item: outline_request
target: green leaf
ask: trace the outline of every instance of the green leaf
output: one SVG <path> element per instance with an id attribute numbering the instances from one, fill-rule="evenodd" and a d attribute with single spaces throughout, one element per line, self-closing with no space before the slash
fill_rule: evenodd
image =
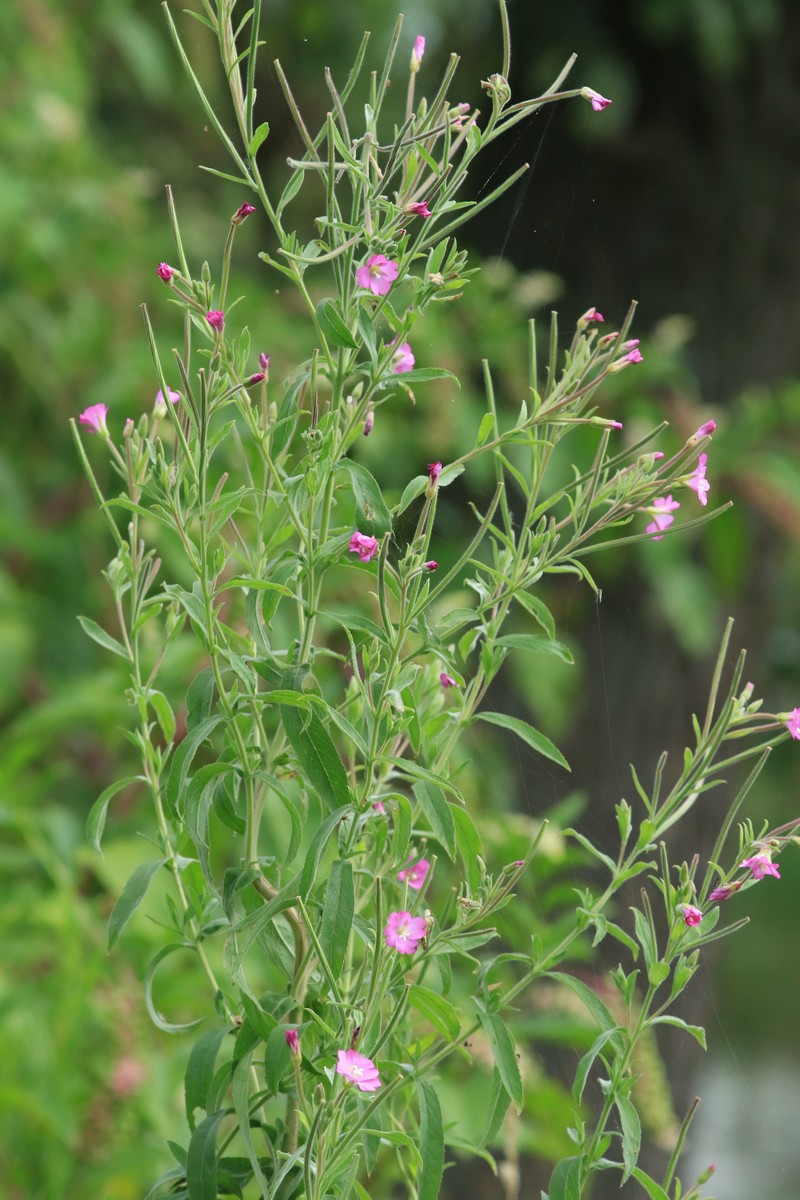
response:
<path id="1" fill-rule="evenodd" d="M 386 382 L 415 383 L 433 381 L 443 379 L 448 379 L 453 381 L 460 387 L 459 379 L 450 371 L 440 368 L 415 368 L 410 371 L 395 376 Z"/>
<path id="2" fill-rule="evenodd" d="M 706 1037 L 704 1028 L 696 1025 L 690 1025 L 677 1016 L 667 1015 L 659 1016 L 649 1021 L 647 1025 L 664 1024 L 674 1026 L 683 1030 L 695 1038 L 704 1051 L 707 1049 Z"/>
<path id="3" fill-rule="evenodd" d="M 236 587 L 264 591 L 272 591 L 284 596 L 293 596 L 291 589 L 273 581 L 251 577 L 238 576 L 228 580 L 218 588 L 217 592 Z"/>
<path id="4" fill-rule="evenodd" d="M 493 429 L 495 418 L 493 412 L 487 412 L 483 417 L 480 424 L 475 444 L 476 447 L 481 446 L 489 437 Z"/>
<path id="5" fill-rule="evenodd" d="M 420 1143 L 419 1148 L 422 1160 L 422 1168 L 417 1181 L 417 1200 L 437 1200 L 439 1195 L 444 1165 L 444 1139 L 442 1117 L 438 1096 L 432 1085 L 423 1081 L 417 1081 L 420 1115 Z"/>
<path id="6" fill-rule="evenodd" d="M 263 1173 L 259 1159 L 252 1140 L 251 1125 L 250 1100 L 252 1082 L 251 1071 L 252 1051 L 243 1055 L 234 1070 L 232 1081 L 232 1097 L 239 1128 L 239 1135 L 243 1141 L 250 1165 L 262 1196 L 268 1195 L 269 1187 Z M 223 1159 L 221 1165 L 227 1160 Z"/>
<path id="7" fill-rule="evenodd" d="M 273 1093 L 277 1093 L 279 1085 L 289 1066 L 291 1055 L 286 1039 L 286 1026 L 278 1025 L 270 1033 L 265 1052 L 264 1067 L 264 1075 L 267 1086 Z"/>
<path id="8" fill-rule="evenodd" d="M 285 732 L 306 777 L 327 807 L 333 810 L 352 804 L 352 795 L 344 766 L 329 734 L 319 717 L 313 712 L 306 714 L 286 705 L 281 705 L 281 716 Z"/>
<path id="9" fill-rule="evenodd" d="M 488 1012 L 483 1006 L 476 1001 L 479 1018 L 491 1046 L 495 1064 L 498 1070 L 504 1087 L 519 1113 L 522 1109 L 524 1098 L 523 1087 L 514 1042 L 506 1025 L 498 1014 Z"/>
<path id="10" fill-rule="evenodd" d="M 622 1052 L 624 1045 L 624 1036 L 609 1009 L 596 993 L 578 978 L 563 972 L 548 972 L 548 977 L 555 979 L 575 993 L 582 1001 L 601 1028 L 610 1032 L 614 1035 L 613 1042 L 615 1048 L 618 1052 Z"/>
<path id="11" fill-rule="evenodd" d="M 427 475 L 421 475 L 413 478 L 406 486 L 396 507 L 396 514 L 399 515 L 406 509 L 413 500 L 425 491 L 429 481 Z"/>
<path id="12" fill-rule="evenodd" d="M 570 767 L 563 755 L 545 735 L 523 720 L 500 713 L 486 712 L 479 712 L 476 718 L 482 720 L 513 732 L 535 750 L 544 756 L 560 765 L 569 771 Z"/>
<path id="13" fill-rule="evenodd" d="M 165 808 L 170 815 L 174 815 L 177 811 L 192 761 L 200 746 L 224 719 L 223 714 L 215 714 L 202 721 L 188 732 L 175 751 L 163 794 Z"/>
<path id="14" fill-rule="evenodd" d="M 640 1183 L 647 1193 L 651 1200 L 670 1200 L 668 1194 L 660 1185 L 641 1169 L 637 1167 L 632 1172 L 632 1176 Z"/>
<path id="15" fill-rule="evenodd" d="M 403 1147 L 410 1151 L 418 1167 L 423 1168 L 423 1161 L 418 1148 L 413 1139 L 406 1134 L 398 1130 L 375 1128 L 364 1128 L 361 1134 L 373 1137 L 388 1144 Z"/>
<path id="16" fill-rule="evenodd" d="M 464 801 L 462 793 L 452 781 L 423 767 L 414 761 L 406 758 L 387 756 L 386 760 L 399 767 L 405 775 L 439 787 L 455 795 L 459 802 L 463 805 Z"/>
<path id="17" fill-rule="evenodd" d="M 101 842 L 105 826 L 108 807 L 111 800 L 122 790 L 132 784 L 140 781 L 140 777 L 126 777 L 112 784 L 104 790 L 94 803 L 87 817 L 86 830 L 86 836 L 90 846 L 102 855 Z"/>
<path id="18" fill-rule="evenodd" d="M 392 520 L 389 510 L 386 505 L 379 485 L 367 468 L 347 457 L 339 463 L 338 470 L 343 470 L 349 474 L 356 503 L 357 523 L 360 531 L 376 536 L 383 536 L 391 530 Z"/>
<path id="19" fill-rule="evenodd" d="M 314 884 L 321 856 L 327 842 L 342 820 L 354 811 L 351 805 L 344 808 L 338 809 L 327 817 L 318 828 L 307 853 L 299 883 L 299 893 L 304 900 L 307 898 Z"/>
<path id="20" fill-rule="evenodd" d="M 165 695 L 158 690 L 150 689 L 147 694 L 147 702 L 153 709 L 167 745 L 171 745 L 174 739 L 176 728 L 176 720 L 171 707 Z"/>
<path id="21" fill-rule="evenodd" d="M 548 637 L 555 638 L 555 619 L 546 605 L 538 597 L 524 591 L 514 592 L 514 599 L 533 616 L 545 631 Z"/>
<path id="22" fill-rule="evenodd" d="M 126 660 L 130 662 L 130 655 L 123 645 L 100 627 L 96 622 L 88 618 L 79 616 L 78 620 L 83 630 L 91 639 L 104 648 L 111 651 Z"/>
<path id="23" fill-rule="evenodd" d="M 154 1025 L 163 1032 L 171 1034 L 184 1032 L 202 1023 L 203 1018 L 184 1023 L 176 1024 L 168 1022 L 156 1008 L 153 999 L 152 993 L 154 977 L 157 969 L 163 960 L 175 953 L 188 950 L 186 943 L 171 943 L 159 950 L 149 963 L 144 980 L 144 996 L 146 1008 Z"/>
<path id="24" fill-rule="evenodd" d="M 414 984 L 409 987 L 409 1003 L 442 1034 L 451 1041 L 455 1041 L 460 1037 L 461 1023 L 457 1012 L 453 1005 L 441 995 L 421 985 Z"/>
<path id="25" fill-rule="evenodd" d="M 480 1143 L 484 1145 L 494 1142 L 501 1127 L 510 1102 L 509 1096 L 502 1082 L 499 1072 L 495 1066 L 493 1070 L 488 1102 L 486 1106 L 487 1110 L 487 1123 Z"/>
<path id="26" fill-rule="evenodd" d="M 394 803 L 393 819 L 394 831 L 392 846 L 392 870 L 397 869 L 405 865 L 407 858 L 412 825 L 412 809 L 408 798 L 398 793 L 394 793 L 389 797 L 383 797 L 383 799 L 391 798 Z"/>
<path id="27" fill-rule="evenodd" d="M 574 659 L 572 653 L 565 645 L 549 637 L 535 634 L 509 634 L 496 639 L 495 645 L 505 648 L 523 650 L 554 655 L 569 664 L 574 664 Z"/>
<path id="28" fill-rule="evenodd" d="M 440 788 L 426 782 L 417 782 L 412 789 L 418 803 L 434 834 L 444 847 L 451 861 L 455 861 L 456 845 L 455 825 L 453 811 Z"/>
<path id="29" fill-rule="evenodd" d="M 270 127 L 268 122 L 262 122 L 256 129 L 250 142 L 248 149 L 249 157 L 254 158 L 259 149 L 269 135 Z"/>
<path id="30" fill-rule="evenodd" d="M 316 316 L 319 327 L 326 340 L 331 344 L 340 348 L 358 350 L 358 343 L 340 314 L 334 301 L 329 298 L 324 298 L 316 305 Z"/>
<path id="31" fill-rule="evenodd" d="M 214 1077 L 216 1061 L 221 1043 L 230 1029 L 224 1026 L 207 1030 L 194 1044 L 189 1054 L 184 1081 L 186 1117 L 192 1131 L 195 1127 L 194 1111 L 198 1108 L 206 1110 L 208 1094 Z"/>
<path id="32" fill-rule="evenodd" d="M 217 1160 L 216 1139 L 219 1126 L 226 1114 L 226 1110 L 221 1110 L 207 1117 L 194 1131 L 189 1144 L 186 1168 L 186 1177 L 189 1200 L 217 1200 Z"/>
<path id="33" fill-rule="evenodd" d="M 625 1168 L 622 1178 L 623 1185 L 630 1176 L 636 1166 L 641 1144 L 641 1125 L 639 1115 L 634 1105 L 626 1096 L 616 1096 L 615 1102 L 620 1118 L 622 1130 L 622 1149 Z"/>
<path id="34" fill-rule="evenodd" d="M 346 956 L 353 920 L 355 903 L 354 896 L 353 871 L 350 863 L 336 860 L 332 864 L 326 888 L 320 931 L 320 942 L 326 958 L 334 975 L 339 976 Z"/>
<path id="35" fill-rule="evenodd" d="M 590 1071 L 598 1055 L 606 1043 L 614 1036 L 615 1030 L 611 1029 L 604 1029 L 597 1037 L 590 1048 L 582 1057 L 579 1063 L 572 1089 L 572 1093 L 576 1103 L 580 1103 Z"/>
<path id="36" fill-rule="evenodd" d="M 140 864 L 129 878 L 110 915 L 108 923 L 108 951 L 112 950 L 120 935 L 135 911 L 141 903 L 155 873 L 167 862 L 166 858 L 148 860 Z"/>
<path id="37" fill-rule="evenodd" d="M 210 716 L 216 683 L 213 667 L 208 667 L 198 673 L 192 680 L 187 690 L 186 697 L 187 712 L 186 725 L 188 730 L 192 730 L 196 725 Z"/>
<path id="38" fill-rule="evenodd" d="M 456 840 L 459 855 L 461 859 L 468 884 L 473 892 L 479 887 L 481 880 L 481 875 L 477 860 L 479 856 L 483 857 L 483 847 L 479 833 L 471 817 L 466 809 L 453 806 L 451 812 L 454 819 Z"/>
<path id="39" fill-rule="evenodd" d="M 646 966 L 649 971 L 657 960 L 657 951 L 651 925 L 644 913 L 632 906 L 636 937 L 642 948 Z"/>
<path id="40" fill-rule="evenodd" d="M 560 1160 L 556 1165 L 551 1176 L 547 1194 L 550 1200 L 581 1200 L 580 1177 L 580 1168 L 581 1160 L 578 1156 Z"/>

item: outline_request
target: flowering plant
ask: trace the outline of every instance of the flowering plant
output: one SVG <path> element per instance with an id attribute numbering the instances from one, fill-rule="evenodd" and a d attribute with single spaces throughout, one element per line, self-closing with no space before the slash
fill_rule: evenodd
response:
<path id="1" fill-rule="evenodd" d="M 463 764 L 463 745 L 484 726 L 504 730 L 560 769 L 570 769 L 559 749 L 533 724 L 484 706 L 509 654 L 528 652 L 572 658 L 539 591 L 547 575 L 570 573 L 594 587 L 586 558 L 630 542 L 672 536 L 682 488 L 707 504 L 707 449 L 715 424 L 707 421 L 673 456 L 620 440 L 621 423 L 597 412 L 598 391 L 606 377 L 643 361 L 628 313 L 619 330 L 601 334 L 602 314 L 589 308 L 562 356 L 555 316 L 543 370 L 531 327 L 528 393 L 508 409 L 484 364 L 487 407 L 470 449 L 448 463 L 409 464 L 403 493 L 391 495 L 359 458 L 364 436 L 434 384 L 455 395 L 456 378 L 426 358 L 417 331 L 430 306 L 456 299 L 473 274 L 453 233 L 512 186 L 517 172 L 477 203 L 457 198 L 471 164 L 496 138 L 547 103 L 582 96 L 599 115 L 611 102 L 588 87 L 560 91 L 571 62 L 542 97 L 511 103 L 507 22 L 502 70 L 485 82 L 487 113 L 450 101 L 455 59 L 430 97 L 416 97 L 426 42 L 417 36 L 411 51 L 405 119 L 390 138 L 382 110 L 401 39 L 400 22 L 382 67 L 371 75 L 363 129 L 350 100 L 366 62 L 366 38 L 343 89 L 326 77 L 332 106 L 322 130 L 309 132 L 279 62 L 276 74 L 305 148 L 280 196 L 262 178 L 258 155 L 270 129 L 255 119 L 261 3 L 234 22 L 235 0 L 221 0 L 199 16 L 217 37 L 239 138 L 234 142 L 203 91 L 169 10 L 166 17 L 179 56 L 248 196 L 231 218 L 219 278 L 190 264 L 172 195 L 168 202 L 177 266 L 162 261 L 154 271 L 183 316 L 183 346 L 165 364 L 144 308 L 159 393 L 151 412 L 119 429 L 103 404 L 86 409 L 79 422 L 107 448 L 122 491 L 106 499 L 75 423 L 75 440 L 117 550 L 106 573 L 119 620 L 114 634 L 83 618 L 85 632 L 128 664 L 140 782 L 152 796 L 159 850 L 123 886 L 108 925 L 112 948 L 160 871 L 171 875 L 170 934 L 147 973 L 146 1000 L 153 1021 L 170 1034 L 193 1026 L 165 1019 L 154 1001 L 155 973 L 178 952 L 191 951 L 207 988 L 206 1024 L 188 1058 L 185 1085 L 189 1139 L 150 1196 L 368 1197 L 365 1181 L 387 1161 L 419 1200 L 438 1195 L 447 1153 L 490 1153 L 511 1104 L 521 1110 L 525 1094 L 514 1034 L 515 1005 L 533 986 L 553 983 L 578 997 L 596 1034 L 575 1075 L 572 1152 L 553 1167 L 548 1200 L 585 1196 L 595 1172 L 612 1169 L 661 1200 L 672 1185 L 686 1125 L 661 1183 L 642 1171 L 632 1059 L 639 1041 L 661 1023 L 677 1025 L 702 1042 L 703 1032 L 666 1011 L 691 980 L 702 947 L 742 923 L 717 928 L 722 901 L 778 870 L 772 860 L 792 834 L 742 825 L 736 855 L 728 847 L 735 817 L 772 744 L 799 731 L 797 712 L 764 718 L 738 663 L 723 689 L 727 628 L 705 716 L 670 788 L 662 758 L 649 789 L 633 774 L 638 805 L 616 804 L 619 852 L 611 858 L 577 829 L 566 832 L 604 878 L 580 888 L 578 904 L 510 950 L 497 941 L 503 912 L 545 852 L 546 822 L 530 823 L 519 858 L 499 863 L 470 806 L 477 788 Z M 260 258 L 298 292 L 314 345 L 304 362 L 284 365 L 276 398 L 268 353 L 256 355 L 230 295 L 232 244 L 260 206 L 273 242 Z M 755 763 L 731 808 L 707 868 L 669 862 L 664 836 L 730 767 Z M 482 460 L 490 464 L 495 489 L 475 511 L 472 536 L 452 554 L 438 518 L 439 493 Z M 436 1083 L 464 1060 L 487 1073 L 486 1125 L 470 1139 L 451 1127 Z M 608 936 L 640 966 L 615 969 L 613 1006 L 568 967 Z M 551 470 L 562 443 L 580 429 L 595 437 L 592 461 L 565 479 Z M 293 201 L 308 180 L 323 206 L 310 239 L 288 229 Z M 649 881 L 628 929 L 616 921 L 615 896 L 639 875 Z M 131 778 L 108 786 L 89 814 L 89 838 L 99 850 L 109 804 Z M 184 699 L 173 684 L 177 660 L 193 663 Z"/>

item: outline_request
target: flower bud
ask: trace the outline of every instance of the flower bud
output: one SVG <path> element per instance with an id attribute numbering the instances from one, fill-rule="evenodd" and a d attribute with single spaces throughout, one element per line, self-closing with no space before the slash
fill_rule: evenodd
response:
<path id="1" fill-rule="evenodd" d="M 374 426 L 374 412 L 371 408 L 367 413 L 363 428 L 363 434 L 366 438 L 371 433 Z"/>
<path id="2" fill-rule="evenodd" d="M 271 356 L 262 352 L 261 352 L 258 359 L 260 368 L 267 376 L 269 369 Z"/>
<path id="3" fill-rule="evenodd" d="M 427 572 L 432 572 L 438 569 L 438 562 L 435 560 L 429 560 L 423 564 L 423 570 Z"/>
<path id="4" fill-rule="evenodd" d="M 424 36 L 419 35 L 415 38 L 410 63 L 410 69 L 412 73 L 416 73 L 419 69 L 425 52 L 426 40 Z"/>
<path id="5" fill-rule="evenodd" d="M 221 334 L 224 327 L 224 312 L 217 310 L 210 310 L 207 314 L 206 318 L 209 324 L 217 333 Z"/>
<path id="6" fill-rule="evenodd" d="M 163 262 L 158 265 L 157 272 L 162 281 L 169 282 L 175 273 L 175 269 L 165 262 Z"/>
<path id="7" fill-rule="evenodd" d="M 231 219 L 232 224 L 236 226 L 240 225 L 245 219 L 255 211 L 255 206 L 245 202 L 238 209 Z"/>
<path id="8" fill-rule="evenodd" d="M 295 1028 L 285 1030 L 285 1038 L 291 1054 L 295 1056 L 300 1056 L 298 1032 Z"/>
<path id="9" fill-rule="evenodd" d="M 264 373 L 260 372 L 252 375 L 246 382 L 246 387 L 251 387 L 256 385 L 262 382 L 265 378 Z"/>

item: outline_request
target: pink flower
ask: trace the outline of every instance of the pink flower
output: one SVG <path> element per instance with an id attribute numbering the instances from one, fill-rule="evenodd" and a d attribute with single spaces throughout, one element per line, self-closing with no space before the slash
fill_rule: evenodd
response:
<path id="1" fill-rule="evenodd" d="M 269 369 L 271 356 L 262 352 L 259 355 L 259 367 L 263 372 L 267 373 Z"/>
<path id="2" fill-rule="evenodd" d="M 470 112 L 471 107 L 469 103 L 463 102 L 453 107 L 449 113 L 453 128 L 460 131 L 463 127 L 465 115 Z M 475 124 L 474 119 L 471 124 Z"/>
<path id="3" fill-rule="evenodd" d="M 359 287 L 368 289 L 375 295 L 383 296 L 389 292 L 392 282 L 397 278 L 399 271 L 399 264 L 395 261 L 389 259 L 383 254 L 370 256 L 367 263 L 356 270 L 356 281 Z"/>
<path id="4" fill-rule="evenodd" d="M 299 1041 L 297 1029 L 293 1028 L 285 1030 L 285 1039 L 290 1051 L 293 1055 L 299 1055 Z"/>
<path id="5" fill-rule="evenodd" d="M 236 225 L 240 224 L 251 214 L 256 211 L 254 206 L 246 202 L 241 205 L 232 218 L 232 223 Z"/>
<path id="6" fill-rule="evenodd" d="M 424 36 L 419 35 L 415 38 L 410 63 L 410 70 L 415 73 L 419 70 L 425 52 L 426 40 Z"/>
<path id="7" fill-rule="evenodd" d="M 740 863 L 740 867 L 750 869 L 754 880 L 759 881 L 763 879 L 765 875 L 771 875 L 780 880 L 780 875 L 777 864 L 772 863 L 769 852 L 765 851 L 760 851 L 759 853 L 744 860 Z"/>
<path id="8" fill-rule="evenodd" d="M 604 323 L 604 316 L 594 307 L 592 307 L 585 312 L 579 320 L 578 323 L 579 328 L 584 328 L 589 322 L 594 321 L 601 323 Z"/>
<path id="9" fill-rule="evenodd" d="M 606 421 L 607 427 L 614 429 L 623 429 L 623 423 L 615 420 Z"/>
<path id="10" fill-rule="evenodd" d="M 373 1062 L 368 1058 L 351 1049 L 338 1051 L 338 1062 L 336 1068 L 336 1073 L 344 1076 L 347 1082 L 354 1083 L 359 1090 L 366 1092 L 373 1092 L 382 1086 L 378 1071 Z"/>
<path id="11" fill-rule="evenodd" d="M 374 410 L 369 410 L 366 417 L 363 429 L 363 435 L 368 437 L 374 426 Z"/>
<path id="12" fill-rule="evenodd" d="M 716 423 L 712 418 L 702 425 L 693 435 L 693 439 L 713 434 L 717 427 Z"/>
<path id="13" fill-rule="evenodd" d="M 581 96 L 590 101 L 592 108 L 595 112 L 601 111 L 611 104 L 611 100 L 604 97 L 589 87 L 585 87 L 581 89 Z"/>
<path id="14" fill-rule="evenodd" d="M 385 815 L 386 809 L 384 803 L 380 800 L 379 800 L 372 803 L 372 807 L 375 811 L 381 815 Z"/>
<path id="15" fill-rule="evenodd" d="M 407 214 L 417 216 L 426 219 L 430 218 L 432 214 L 428 208 L 427 203 L 423 201 L 406 205 L 404 210 Z"/>
<path id="16" fill-rule="evenodd" d="M 709 895 L 708 899 L 710 903 L 717 902 L 722 902 L 726 900 L 741 887 L 741 883 L 733 882 L 713 889 Z"/>
<path id="17" fill-rule="evenodd" d="M 398 879 L 402 882 L 407 882 L 408 886 L 416 890 L 420 890 L 424 884 L 431 864 L 425 858 L 420 858 L 416 863 L 398 872 Z M 413 860 L 409 858 L 409 864 Z"/>
<path id="18" fill-rule="evenodd" d="M 706 468 L 708 457 L 706 453 L 701 453 L 699 457 L 698 464 L 694 472 L 686 481 L 686 485 L 697 493 L 701 505 L 705 506 L 707 503 L 707 494 L 710 489 L 710 485 L 706 478 Z"/>
<path id="19" fill-rule="evenodd" d="M 165 402 L 163 391 L 159 389 L 155 396 L 154 409 L 154 415 L 158 417 L 164 417 L 167 412 L 166 400 Z M 168 388 L 168 398 L 170 403 L 174 405 L 180 401 L 182 395 L 178 392 Z"/>
<path id="20" fill-rule="evenodd" d="M 784 724 L 790 733 L 791 737 L 796 740 L 800 740 L 800 708 L 794 708 L 787 716 L 784 720 Z"/>
<path id="21" fill-rule="evenodd" d="M 702 920 L 703 914 L 701 910 L 693 905 L 685 904 L 682 908 L 685 924 L 690 927 L 698 926 Z"/>
<path id="22" fill-rule="evenodd" d="M 435 483 L 438 479 L 442 471 L 443 467 L 442 462 L 438 461 L 427 465 L 427 472 L 431 483 Z"/>
<path id="23" fill-rule="evenodd" d="M 350 553 L 357 553 L 361 562 L 368 563 L 376 553 L 378 549 L 378 541 L 375 537 L 364 535 L 357 531 L 352 534 L 348 549 Z"/>
<path id="24" fill-rule="evenodd" d="M 391 912 L 383 932 L 385 941 L 388 946 L 394 948 L 401 954 L 413 954 L 421 940 L 426 936 L 427 926 L 424 918 L 414 917 L 407 911 Z"/>
<path id="25" fill-rule="evenodd" d="M 429 560 L 423 564 L 423 570 L 428 572 L 432 572 L 438 569 L 438 562 L 435 560 Z"/>
<path id="26" fill-rule="evenodd" d="M 108 413 L 108 408 L 105 404 L 99 403 L 89 407 L 80 414 L 79 418 L 79 422 L 89 427 L 95 432 L 108 437 L 108 429 L 106 423 L 106 417 Z"/>
<path id="27" fill-rule="evenodd" d="M 651 540 L 661 540 L 663 533 L 674 521 L 673 511 L 680 507 L 680 503 L 673 500 L 671 494 L 666 497 L 657 498 L 652 505 L 645 510 L 654 515 L 654 520 L 646 526 L 646 532 L 656 535 Z"/>
<path id="28" fill-rule="evenodd" d="M 165 262 L 161 262 L 157 268 L 157 272 L 162 281 L 169 282 L 175 273 L 175 269 Z"/>
<path id="29" fill-rule="evenodd" d="M 392 373 L 399 374 L 409 372 L 414 368 L 415 362 L 415 358 L 408 342 L 404 342 L 395 350 L 392 359 Z"/>
<path id="30" fill-rule="evenodd" d="M 217 310 L 210 310 L 207 314 L 206 318 L 210 326 L 218 333 L 222 333 L 224 326 L 224 312 Z"/>
<path id="31" fill-rule="evenodd" d="M 457 687 L 457 682 L 453 677 L 443 671 L 439 677 L 442 688 L 447 689 L 454 687 Z"/>
<path id="32" fill-rule="evenodd" d="M 633 347 L 620 361 L 623 363 L 628 363 L 633 364 L 643 362 L 643 356 L 637 347 Z"/>

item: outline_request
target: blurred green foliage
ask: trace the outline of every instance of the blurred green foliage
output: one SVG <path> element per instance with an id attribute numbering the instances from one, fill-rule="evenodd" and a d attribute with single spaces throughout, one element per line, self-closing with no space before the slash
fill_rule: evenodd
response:
<path id="1" fill-rule="evenodd" d="M 100 574 L 109 550 L 68 436 L 68 418 L 92 403 L 108 403 L 115 423 L 149 408 L 156 388 L 137 306 L 148 301 L 167 350 L 178 329 L 155 274 L 155 263 L 171 256 L 162 185 L 173 183 L 191 255 L 220 253 L 229 215 L 242 200 L 235 188 L 196 171 L 198 162 L 222 166 L 173 59 L 157 6 L 136 0 L 30 0 L 0 6 L 0 44 L 5 55 L 0 108 L 0 362 L 5 416 L 0 458 L 0 743 L 2 901 L 0 1147 L 2 1200 L 125 1200 L 139 1196 L 163 1163 L 163 1141 L 182 1127 L 183 1045 L 151 1029 L 141 999 L 142 966 L 161 943 L 157 892 L 128 932 L 125 952 L 106 958 L 104 923 L 120 885 L 140 856 L 135 789 L 116 802 L 105 860 L 85 847 L 82 823 L 95 796 L 130 765 L 122 674 L 79 632 L 77 612 L 104 621 L 109 599 Z M 679 749 L 684 732 L 667 719 L 677 686 L 698 695 L 696 661 L 708 659 L 727 611 L 737 614 L 739 639 L 753 649 L 753 673 L 777 710 L 798 703 L 800 648 L 796 601 L 800 579 L 799 382 L 773 382 L 777 357 L 752 348 L 744 378 L 768 382 L 713 391 L 719 430 L 711 455 L 712 503 L 732 497 L 737 506 L 698 537 L 673 538 L 597 563 L 604 605 L 567 582 L 546 598 L 576 642 L 576 668 L 549 659 L 518 668 L 507 683 L 544 731 L 561 740 L 577 720 L 581 762 L 610 758 L 604 706 L 628 700 L 640 724 L 620 722 L 619 747 L 649 763 L 664 741 Z M 566 324 L 602 296 L 583 292 L 603 282 L 616 305 L 641 283 L 624 254 L 613 254 L 619 230 L 569 219 L 588 144 L 592 167 L 605 155 L 619 191 L 632 185 L 625 155 L 654 104 L 645 66 L 672 56 L 676 71 L 690 73 L 692 93 L 724 101 L 791 25 L 792 13 L 774 0 L 656 0 L 609 7 L 582 0 L 571 6 L 512 6 L 516 72 L 546 83 L 577 36 L 581 77 L 616 99 L 602 128 L 576 108 L 547 140 L 548 185 L 538 173 L 501 222 L 477 230 L 483 249 L 516 258 L 492 261 L 415 349 L 418 361 L 457 371 L 465 383 L 455 403 L 432 387 L 424 407 L 409 405 L 401 440 L 378 422 L 362 454 L 390 484 L 407 476 L 405 465 L 452 454 L 479 419 L 480 357 L 491 359 L 497 392 L 512 409 L 525 392 L 525 323 L 561 297 L 560 268 L 567 275 Z M 709 415 L 692 362 L 707 380 L 731 379 L 708 366 L 715 356 L 738 354 L 722 315 L 694 352 L 691 320 L 644 310 L 643 368 L 618 376 L 608 410 L 632 440 L 667 417 L 673 426 L 657 444 L 673 450 Z M 284 60 L 299 102 L 318 118 L 328 101 L 320 80 L 324 62 L 342 77 L 365 24 L 383 41 L 395 12 L 363 0 L 347 5 L 272 3 L 270 48 Z M 407 28 L 427 34 L 431 62 L 442 62 L 451 44 L 464 51 L 465 99 L 481 102 L 474 80 L 497 67 L 496 17 L 490 0 L 407 4 Z M 276 380 L 295 361 L 298 315 L 256 258 L 266 231 L 253 222 L 236 247 L 256 344 L 271 352 Z M 744 970 L 725 959 L 726 1005 L 742 1029 L 776 951 L 763 926 L 786 919 L 800 886 L 784 879 L 781 890 L 759 895 Z M 498 756 L 485 763 L 488 805 L 509 811 L 514 797 L 537 816 L 563 797 L 542 765 Z M 532 1090 L 529 1150 L 557 1157 L 564 1097 Z M 798 777 L 782 757 L 759 793 L 772 818 L 789 817 Z M 295 147 L 275 84 L 265 76 L 260 93 L 273 125 L 274 171 Z M 171 1018 L 191 1014 L 191 983 L 176 968 L 161 979 L 158 1001 Z M 625 232 L 647 266 L 661 231 L 648 224 L 645 187 L 642 223 Z M 617 625 L 648 654 L 648 678 L 629 679 Z M 760 296 L 759 329 L 788 319 L 778 294 Z M 676 94 L 673 137 L 676 161 L 692 120 Z M 450 523 L 463 521 L 467 491 L 455 486 L 446 495 Z M 522 151 L 532 159 L 545 140 L 539 126 L 526 129 Z M 476 1105 L 468 1087 L 451 1101 L 466 1123 Z M 521 201 L 545 206 L 543 219 L 516 217 Z M 693 298 L 673 277 L 664 283 L 667 297 Z M 202 74 L 206 49 L 199 25 L 193 47 Z M 770 1022 L 785 1035 L 788 1023 L 770 1000 Z M 691 196 L 702 229 L 704 196 L 697 186 Z M 630 192 L 620 199 L 628 221 L 636 220 Z M 526 920 L 535 896 L 508 917 Z M 607 662 L 596 671 L 598 637 Z M 541 1016 L 531 1036 L 545 1039 Z"/>

